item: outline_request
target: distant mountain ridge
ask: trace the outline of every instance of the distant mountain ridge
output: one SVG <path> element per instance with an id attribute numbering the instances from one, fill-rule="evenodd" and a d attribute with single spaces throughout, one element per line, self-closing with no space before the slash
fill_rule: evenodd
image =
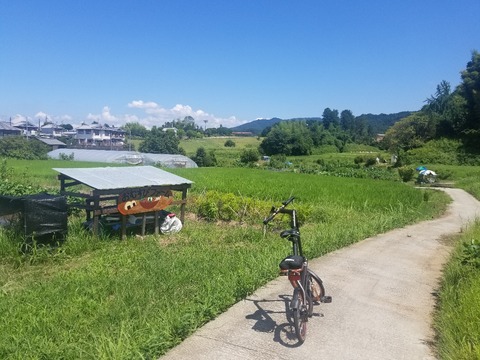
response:
<path id="1" fill-rule="evenodd" d="M 356 120 L 366 120 L 375 133 L 385 133 L 388 128 L 398 121 L 412 114 L 410 110 L 397 113 L 389 114 L 363 114 L 356 117 Z M 261 134 L 264 129 L 272 126 L 281 121 L 308 121 L 306 120 L 322 121 L 321 117 L 300 118 L 284 119 L 275 117 L 270 119 L 258 119 L 235 127 L 229 128 L 234 132 L 250 132 L 256 135 Z"/>

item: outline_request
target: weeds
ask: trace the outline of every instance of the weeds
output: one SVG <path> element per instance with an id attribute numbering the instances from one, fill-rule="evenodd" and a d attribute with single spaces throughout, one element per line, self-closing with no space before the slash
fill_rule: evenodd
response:
<path id="1" fill-rule="evenodd" d="M 463 245 L 463 250 L 460 258 L 463 265 L 469 265 L 478 268 L 480 268 L 480 244 L 478 243 L 478 239 L 473 239 L 469 242 L 464 242 Z"/>

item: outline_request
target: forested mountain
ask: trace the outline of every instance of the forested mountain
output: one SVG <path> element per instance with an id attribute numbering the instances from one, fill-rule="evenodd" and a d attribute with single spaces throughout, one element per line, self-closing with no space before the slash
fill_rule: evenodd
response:
<path id="1" fill-rule="evenodd" d="M 403 112 L 388 114 L 363 114 L 356 117 L 356 120 L 361 121 L 365 121 L 375 133 L 383 133 L 396 122 L 412 114 L 409 110 Z M 306 121 L 310 122 L 315 121 L 322 121 L 322 117 L 312 117 L 308 118 L 304 118 L 282 119 L 278 118 L 266 119 L 259 119 L 229 129 L 235 132 L 251 132 L 256 135 L 260 135 L 265 129 L 274 125 L 282 121 Z"/>
<path id="2" fill-rule="evenodd" d="M 385 133 L 393 124 L 406 117 L 413 113 L 409 111 L 404 111 L 399 113 L 387 114 L 377 114 L 379 115 L 371 114 L 363 114 L 355 118 L 358 120 L 362 120 L 365 119 L 375 133 Z"/>
<path id="3" fill-rule="evenodd" d="M 251 132 L 254 134 L 259 135 L 265 128 L 270 127 L 279 122 L 284 120 L 277 118 L 272 118 L 270 119 L 258 119 L 245 124 L 240 125 L 232 128 L 229 128 L 234 132 Z"/>

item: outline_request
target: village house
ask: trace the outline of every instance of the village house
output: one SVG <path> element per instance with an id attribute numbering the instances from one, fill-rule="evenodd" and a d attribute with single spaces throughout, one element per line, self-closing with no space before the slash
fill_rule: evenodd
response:
<path id="1" fill-rule="evenodd" d="M 122 129 L 113 127 L 103 126 L 97 123 L 93 123 L 89 125 L 83 124 L 76 129 L 75 139 L 78 146 L 84 147 L 107 148 L 120 148 L 124 146 L 126 131 Z"/>
<path id="2" fill-rule="evenodd" d="M 11 136 L 18 136 L 22 134 L 22 130 L 15 127 L 6 122 L 0 122 L 0 137 Z"/>

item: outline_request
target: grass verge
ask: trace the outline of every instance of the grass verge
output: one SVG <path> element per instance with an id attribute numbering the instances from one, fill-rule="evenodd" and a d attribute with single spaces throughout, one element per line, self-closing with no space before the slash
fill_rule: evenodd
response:
<path id="1" fill-rule="evenodd" d="M 450 261 L 444 271 L 436 314 L 433 323 L 437 333 L 437 349 L 439 358 L 447 360 L 453 359 L 462 360 L 480 359 L 480 278 L 480 221 L 478 221 L 457 239 L 455 248 Z"/>

